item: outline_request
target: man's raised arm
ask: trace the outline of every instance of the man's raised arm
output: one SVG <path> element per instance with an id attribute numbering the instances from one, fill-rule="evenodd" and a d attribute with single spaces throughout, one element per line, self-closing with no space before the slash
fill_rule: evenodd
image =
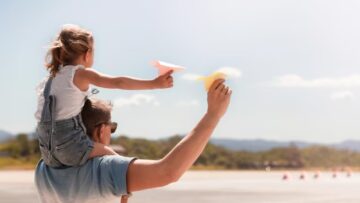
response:
<path id="1" fill-rule="evenodd" d="M 137 191 L 152 188 L 163 186 L 176 181 L 189 169 L 200 155 L 208 142 L 210 137 L 218 123 L 226 111 L 230 101 L 231 91 L 228 87 L 224 85 L 224 80 L 217 80 L 212 85 L 208 93 L 208 108 L 206 113 L 194 129 L 179 142 L 166 156 L 159 160 L 146 160 L 138 159 L 129 165 L 129 168 L 127 174 L 127 188 L 129 192 Z"/>

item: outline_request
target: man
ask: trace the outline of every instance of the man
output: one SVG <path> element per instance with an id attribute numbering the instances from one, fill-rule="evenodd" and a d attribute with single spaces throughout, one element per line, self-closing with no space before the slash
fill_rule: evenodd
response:
<path id="1" fill-rule="evenodd" d="M 36 185 L 41 201 L 54 203 L 61 202 L 67 203 L 72 202 L 104 202 L 112 200 L 120 196 L 125 196 L 130 193 L 136 191 L 163 186 L 177 181 L 191 166 L 199 156 L 205 147 L 213 131 L 222 117 L 225 113 L 229 104 L 232 91 L 224 84 L 224 80 L 216 80 L 209 89 L 207 101 L 208 105 L 207 111 L 203 117 L 193 130 L 178 143 L 166 156 L 159 160 L 147 160 L 113 155 L 109 156 L 97 157 L 89 160 L 83 165 L 79 167 L 55 168 L 48 167 L 41 159 L 36 169 L 35 176 Z M 116 124 L 111 121 L 110 113 L 111 109 L 109 105 L 101 101 L 86 102 L 82 114 L 83 120 L 89 136 L 96 142 L 102 143 L 106 145 L 110 145 L 111 134 L 116 128 Z"/>

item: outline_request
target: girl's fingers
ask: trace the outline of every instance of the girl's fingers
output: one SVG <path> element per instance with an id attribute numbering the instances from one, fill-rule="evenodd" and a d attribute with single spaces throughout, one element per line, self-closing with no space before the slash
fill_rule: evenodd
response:
<path id="1" fill-rule="evenodd" d="M 170 70 L 163 75 L 165 78 L 166 78 L 170 76 L 171 76 L 171 75 L 173 72 L 173 70 Z"/>

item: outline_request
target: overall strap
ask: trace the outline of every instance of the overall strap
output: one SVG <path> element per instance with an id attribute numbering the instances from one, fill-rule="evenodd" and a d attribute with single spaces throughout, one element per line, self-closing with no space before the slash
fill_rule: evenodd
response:
<path id="1" fill-rule="evenodd" d="M 46 83 L 43 94 L 44 98 L 44 104 L 42 112 L 41 122 L 51 122 L 51 131 L 49 137 L 49 143 L 47 143 L 48 147 L 48 151 L 49 149 L 51 154 L 53 151 L 53 142 L 52 137 L 54 133 L 55 127 L 55 114 L 56 100 L 54 95 L 50 95 L 51 87 L 53 79 L 52 77 L 49 77 L 48 81 Z"/>
<path id="2" fill-rule="evenodd" d="M 56 103 L 56 99 L 54 95 L 49 95 L 50 105 L 51 122 L 51 131 L 49 139 L 50 144 L 49 145 L 49 149 L 52 154 L 54 149 L 52 146 L 54 146 L 53 144 L 53 140 L 52 138 L 55 132 L 55 111 Z"/>
<path id="3" fill-rule="evenodd" d="M 43 93 L 44 101 L 44 103 L 41 116 L 41 122 L 47 122 L 51 121 L 51 104 L 50 94 L 52 82 L 53 78 L 51 77 L 50 76 L 46 83 Z"/>

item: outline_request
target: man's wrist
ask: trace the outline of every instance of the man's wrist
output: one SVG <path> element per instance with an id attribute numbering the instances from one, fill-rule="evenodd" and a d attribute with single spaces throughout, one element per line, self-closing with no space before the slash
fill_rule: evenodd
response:
<path id="1" fill-rule="evenodd" d="M 213 119 L 220 120 L 222 116 L 215 112 L 210 111 L 208 110 L 205 115 L 205 117 L 207 117 Z"/>

